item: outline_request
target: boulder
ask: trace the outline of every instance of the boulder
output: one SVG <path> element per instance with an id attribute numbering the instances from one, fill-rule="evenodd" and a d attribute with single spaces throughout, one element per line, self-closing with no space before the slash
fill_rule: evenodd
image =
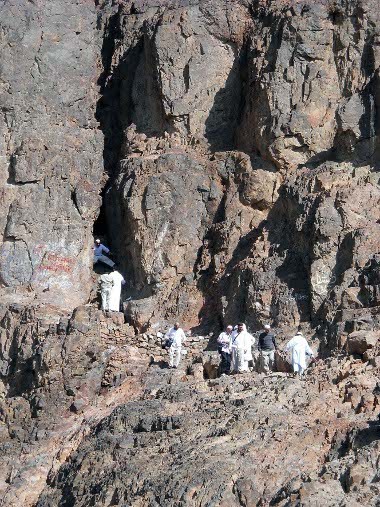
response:
<path id="1" fill-rule="evenodd" d="M 371 331 L 366 331 L 362 330 L 351 333 L 347 338 L 346 347 L 348 353 L 353 354 L 363 354 L 369 349 L 375 348 L 378 342 L 379 334 L 375 332 Z"/>

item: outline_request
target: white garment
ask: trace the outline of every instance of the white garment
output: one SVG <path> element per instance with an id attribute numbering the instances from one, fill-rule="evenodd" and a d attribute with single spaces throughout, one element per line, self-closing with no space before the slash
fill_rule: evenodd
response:
<path id="1" fill-rule="evenodd" d="M 120 301 L 121 289 L 121 285 L 125 283 L 123 276 L 119 272 L 115 270 L 110 275 L 113 281 L 113 286 L 111 290 L 109 310 L 114 311 L 120 312 Z"/>
<path id="2" fill-rule="evenodd" d="M 186 340 L 186 337 L 184 331 L 180 328 L 176 329 L 173 327 L 169 329 L 169 330 L 165 335 L 165 339 L 169 339 L 172 341 L 172 345 L 176 348 L 181 348 L 182 344 L 182 342 Z"/>
<path id="3" fill-rule="evenodd" d="M 248 361 L 252 361 L 253 359 L 252 352 L 252 348 L 255 342 L 255 339 L 250 333 L 246 332 L 247 334 L 247 339 L 246 337 L 247 345 L 247 351 L 245 355 L 245 360 Z"/>
<path id="4" fill-rule="evenodd" d="M 302 334 L 296 334 L 287 344 L 285 350 L 287 351 L 291 350 L 292 356 L 292 361 L 293 371 L 296 372 L 303 373 L 307 366 L 306 363 L 306 355 L 313 356 L 313 353 L 306 340 Z"/>
<path id="5" fill-rule="evenodd" d="M 172 367 L 178 367 L 181 357 L 181 347 L 176 347 L 172 345 L 169 350 L 169 366 Z"/>
<path id="6" fill-rule="evenodd" d="M 230 341 L 230 347 L 232 355 L 232 361 L 231 370 L 241 372 L 248 371 L 248 361 L 249 353 L 252 357 L 251 349 L 251 345 L 254 338 L 245 330 L 239 332 L 238 330 L 234 330 L 231 336 Z"/>
<path id="7" fill-rule="evenodd" d="M 219 336 L 217 340 L 217 342 L 221 347 L 222 352 L 229 353 L 230 353 L 230 343 L 231 333 L 229 334 L 226 332 L 222 332 Z"/>
<path id="8" fill-rule="evenodd" d="M 113 287 L 114 283 L 113 279 L 110 274 L 104 274 L 99 277 L 99 281 L 101 289 L 102 309 L 102 310 L 107 311 L 109 310 L 110 299 L 112 287 Z"/>
<path id="9" fill-rule="evenodd" d="M 105 289 L 101 289 L 101 296 L 102 304 L 101 309 L 104 311 L 109 311 L 110 307 L 109 308 L 110 303 L 111 291 L 113 289 L 107 288 Z"/>
<path id="10" fill-rule="evenodd" d="M 231 358 L 231 372 L 237 372 L 242 373 L 248 371 L 248 361 L 245 360 L 245 354 L 243 349 L 235 348 L 232 349 Z"/>

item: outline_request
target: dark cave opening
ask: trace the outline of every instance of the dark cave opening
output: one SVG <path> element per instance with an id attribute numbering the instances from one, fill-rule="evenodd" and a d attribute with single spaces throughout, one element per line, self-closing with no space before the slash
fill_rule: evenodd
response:
<path id="1" fill-rule="evenodd" d="M 107 221 L 105 201 L 105 196 L 106 188 L 104 188 L 101 193 L 102 202 L 98 216 L 94 223 L 93 228 L 93 233 L 94 239 L 97 238 L 101 239 L 102 242 L 105 241 L 109 242 L 108 228 Z"/>

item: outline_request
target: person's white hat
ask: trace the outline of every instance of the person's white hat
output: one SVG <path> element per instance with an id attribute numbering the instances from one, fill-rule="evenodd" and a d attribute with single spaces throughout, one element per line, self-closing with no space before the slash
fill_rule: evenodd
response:
<path id="1" fill-rule="evenodd" d="M 271 329 L 271 326 L 269 324 L 265 324 L 267 325 L 264 325 L 264 329 L 269 330 Z"/>

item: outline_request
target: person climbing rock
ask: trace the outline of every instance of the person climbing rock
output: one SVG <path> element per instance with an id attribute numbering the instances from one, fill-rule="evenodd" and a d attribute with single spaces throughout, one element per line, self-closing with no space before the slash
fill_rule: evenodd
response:
<path id="1" fill-rule="evenodd" d="M 169 329 L 165 336 L 166 342 L 169 347 L 169 368 L 177 368 L 180 362 L 181 356 L 182 344 L 186 339 L 185 333 L 178 322 L 176 322 L 173 327 Z"/>
<path id="2" fill-rule="evenodd" d="M 232 354 L 231 371 L 233 373 L 242 373 L 248 371 L 248 366 L 249 356 L 252 356 L 251 349 L 254 339 L 247 331 L 244 323 L 239 323 L 231 335 L 230 342 L 231 356 Z"/>
<path id="3" fill-rule="evenodd" d="M 108 313 L 110 309 L 110 303 L 111 293 L 114 283 L 113 278 L 109 270 L 108 272 L 103 274 L 99 277 L 99 281 L 101 294 L 101 308 L 104 312 Z"/>
<path id="4" fill-rule="evenodd" d="M 264 330 L 259 336 L 258 345 L 258 349 L 260 352 L 261 364 L 262 370 L 266 373 L 273 370 L 274 362 L 274 355 L 277 348 L 275 337 L 273 333 L 269 324 L 264 325 Z"/>
<path id="5" fill-rule="evenodd" d="M 111 290 L 109 306 L 109 310 L 119 312 L 120 310 L 120 305 L 121 287 L 126 283 L 123 277 L 117 269 L 114 269 L 110 275 L 113 281 L 113 285 Z M 113 265 L 116 267 L 116 264 Z"/>
<path id="6" fill-rule="evenodd" d="M 220 370 L 220 374 L 226 374 L 230 372 L 231 362 L 230 340 L 233 329 L 233 325 L 228 325 L 225 331 L 220 334 L 217 340 L 218 346 L 218 351 L 221 357 Z"/>
<path id="7" fill-rule="evenodd" d="M 296 334 L 287 344 L 284 351 L 291 351 L 292 355 L 292 362 L 293 372 L 301 378 L 307 366 L 306 361 L 306 355 L 313 357 L 314 355 L 305 338 L 302 333 L 301 329 L 299 329 Z"/>
<path id="8" fill-rule="evenodd" d="M 100 262 L 109 266 L 112 268 L 115 266 L 115 263 L 105 255 L 103 254 L 109 254 L 110 250 L 100 242 L 100 238 L 95 240 L 94 249 L 94 257 L 93 264 Z"/>

